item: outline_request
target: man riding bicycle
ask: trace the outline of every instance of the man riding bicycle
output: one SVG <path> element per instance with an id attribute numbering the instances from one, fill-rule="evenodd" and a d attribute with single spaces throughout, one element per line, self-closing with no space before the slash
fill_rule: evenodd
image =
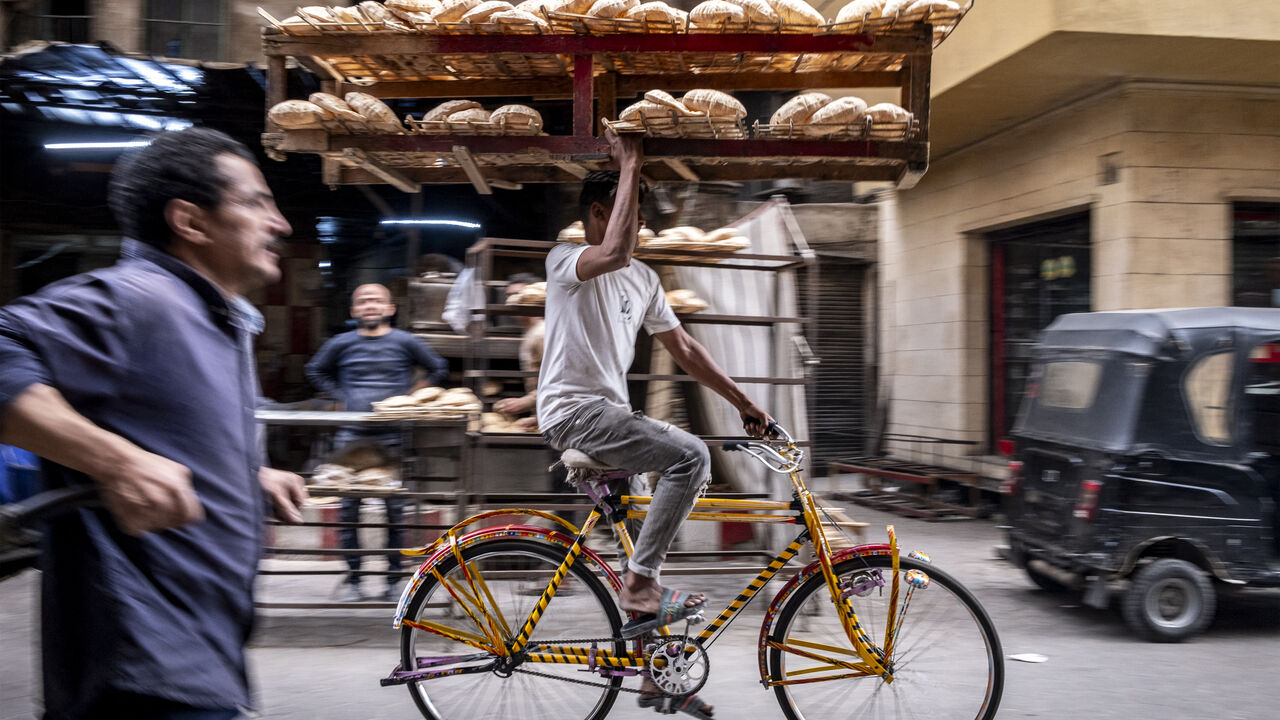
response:
<path id="1" fill-rule="evenodd" d="M 595 172 L 584 178 L 579 204 L 586 244 L 561 243 L 547 257 L 546 338 L 537 401 L 538 422 L 549 445 L 559 450 L 574 448 L 602 463 L 635 473 L 661 472 L 648 513 L 625 570 L 620 608 L 640 615 L 622 629 L 627 639 L 700 613 L 707 600 L 703 593 L 685 593 L 659 585 L 660 568 L 682 523 L 709 480 L 709 452 L 700 438 L 631 409 L 625 377 L 634 357 L 636 335 L 642 327 L 657 338 L 689 375 L 727 400 L 739 411 L 749 434 L 761 436 L 771 420 L 712 359 L 705 348 L 686 332 L 667 303 L 657 273 L 632 257 L 638 241 L 642 154 L 641 136 L 606 134 L 621 172 Z M 660 708 L 663 701 L 656 685 L 646 678 L 640 701 L 641 706 Z M 696 717 L 710 717 L 711 707 L 693 696 L 680 709 Z"/>

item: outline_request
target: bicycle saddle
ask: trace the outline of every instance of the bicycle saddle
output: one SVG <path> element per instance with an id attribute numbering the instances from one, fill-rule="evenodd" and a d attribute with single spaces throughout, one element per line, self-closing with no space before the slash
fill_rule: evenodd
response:
<path id="1" fill-rule="evenodd" d="M 561 456 L 560 460 L 567 468 L 584 470 L 605 471 L 613 471 L 618 469 L 600 462 L 583 452 L 572 448 L 564 451 Z"/>

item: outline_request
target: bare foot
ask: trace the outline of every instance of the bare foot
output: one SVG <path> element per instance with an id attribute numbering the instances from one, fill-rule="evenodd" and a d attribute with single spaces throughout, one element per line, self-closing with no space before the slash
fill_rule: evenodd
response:
<path id="1" fill-rule="evenodd" d="M 663 588 L 653 579 L 634 572 L 629 572 L 625 574 L 623 590 L 620 597 L 620 605 L 623 611 L 654 614 L 658 612 L 661 603 Z M 701 593 L 689 594 L 685 601 L 685 607 L 692 607 L 705 602 L 705 595 Z"/>

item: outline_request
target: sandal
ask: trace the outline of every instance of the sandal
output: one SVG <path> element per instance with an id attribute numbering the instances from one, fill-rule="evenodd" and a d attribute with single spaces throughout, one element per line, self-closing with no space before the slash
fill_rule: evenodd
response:
<path id="1" fill-rule="evenodd" d="M 682 712 L 700 720 L 712 720 L 712 707 L 703 701 L 695 694 L 682 698 L 674 696 L 659 694 L 642 694 L 638 700 L 638 705 L 642 708 L 653 708 L 660 714 L 674 714 L 678 712 Z"/>
<path id="2" fill-rule="evenodd" d="M 627 623 L 622 629 L 622 639 L 630 639 L 660 627 L 701 614 L 706 604 L 706 598 L 700 603 L 686 607 L 684 599 L 685 594 L 680 591 L 664 587 L 658 613 L 646 613 Z"/>

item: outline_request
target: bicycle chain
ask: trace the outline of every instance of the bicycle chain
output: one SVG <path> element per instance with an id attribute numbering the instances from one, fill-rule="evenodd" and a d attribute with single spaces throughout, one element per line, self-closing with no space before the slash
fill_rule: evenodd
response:
<path id="1" fill-rule="evenodd" d="M 514 669 L 514 672 L 527 674 L 570 683 L 605 689 L 615 689 L 620 692 L 625 692 L 637 694 L 642 694 L 642 690 L 638 688 L 630 688 L 619 685 L 615 687 L 607 682 L 597 682 L 572 678 L 526 669 L 522 666 Z M 628 639 L 613 637 L 611 638 L 592 638 L 561 640 L 541 640 L 530 644 L 535 646 L 554 645 L 572 645 L 576 644 L 614 642 L 633 643 L 637 638 Z"/>

